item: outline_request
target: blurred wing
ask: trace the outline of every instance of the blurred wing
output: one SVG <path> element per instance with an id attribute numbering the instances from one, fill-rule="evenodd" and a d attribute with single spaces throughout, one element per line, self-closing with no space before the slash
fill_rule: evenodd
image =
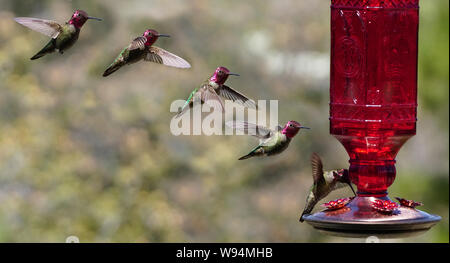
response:
<path id="1" fill-rule="evenodd" d="M 314 181 L 315 182 L 317 182 L 321 180 L 324 180 L 323 173 L 323 167 L 321 159 L 318 154 L 314 153 L 313 153 L 311 157 L 312 173 Z"/>
<path id="2" fill-rule="evenodd" d="M 52 38 L 56 38 L 62 31 L 62 27 L 58 23 L 54 21 L 35 18 L 23 17 L 18 17 L 13 19 L 16 21 L 16 22 L 33 30 L 48 36 Z"/>
<path id="3" fill-rule="evenodd" d="M 218 90 L 218 94 L 226 99 L 231 100 L 249 108 L 257 109 L 257 106 L 255 102 L 244 95 L 229 87 L 225 85 L 222 85 Z"/>
<path id="4" fill-rule="evenodd" d="M 214 90 L 213 88 L 209 87 L 206 90 L 201 93 L 201 100 L 203 101 L 210 106 L 214 108 L 215 112 L 217 110 L 221 112 L 224 112 L 224 107 L 223 102 L 222 100 Z"/>
<path id="5" fill-rule="evenodd" d="M 266 139 L 260 139 L 260 143 L 259 146 L 272 146 L 276 144 L 277 142 L 277 137 L 275 136 L 271 137 L 270 137 Z"/>
<path id="6" fill-rule="evenodd" d="M 143 50 L 145 48 L 145 44 L 147 40 L 145 37 L 141 36 L 136 38 L 135 38 L 129 46 L 129 50 L 139 49 Z"/>
<path id="7" fill-rule="evenodd" d="M 250 123 L 243 121 L 228 121 L 230 122 L 226 122 L 226 125 L 234 129 L 240 130 L 249 135 L 254 136 L 260 139 L 266 139 L 270 138 L 274 131 L 268 128 L 251 123 Z"/>
<path id="8" fill-rule="evenodd" d="M 179 68 L 190 68 L 191 66 L 189 63 L 180 57 L 169 52 L 161 48 L 153 46 L 151 46 L 147 55 L 145 59 L 147 61 L 149 61 L 161 64 L 168 66 Z"/>

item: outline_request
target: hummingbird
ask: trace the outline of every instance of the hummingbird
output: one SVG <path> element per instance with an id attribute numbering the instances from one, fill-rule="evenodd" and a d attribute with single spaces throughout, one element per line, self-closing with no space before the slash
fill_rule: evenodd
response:
<path id="1" fill-rule="evenodd" d="M 153 45 L 159 37 L 170 37 L 170 35 L 158 33 L 156 30 L 151 29 L 147 29 L 141 36 L 137 37 L 126 47 L 125 47 L 113 62 L 103 73 L 103 77 L 106 77 L 125 65 L 135 63 L 143 59 L 143 60 L 178 68 L 190 68 L 191 66 L 188 62 L 178 56 L 158 47 L 154 46 Z"/>
<path id="2" fill-rule="evenodd" d="M 350 182 L 349 173 L 347 169 L 343 169 L 327 171 L 323 172 L 323 165 L 321 159 L 317 153 L 313 153 L 311 157 L 312 173 L 314 183 L 313 184 L 310 189 L 306 200 L 306 204 L 303 212 L 299 220 L 300 222 L 304 222 L 303 216 L 310 213 L 313 209 L 316 204 L 322 199 L 326 197 L 329 193 L 333 191 L 344 187 L 348 184 L 356 197 L 356 194 Z"/>
<path id="3" fill-rule="evenodd" d="M 298 133 L 300 129 L 311 129 L 299 123 L 291 120 L 286 123 L 284 127 L 280 125 L 277 126 L 275 130 L 270 129 L 262 126 L 247 122 L 241 121 L 230 121 L 225 124 L 234 129 L 243 131 L 249 135 L 255 136 L 260 139 L 259 145 L 252 150 L 246 155 L 239 158 L 239 160 L 243 160 L 255 156 L 269 156 L 278 154 L 284 151 L 288 146 L 292 139 Z"/>
<path id="4" fill-rule="evenodd" d="M 206 103 L 210 106 L 223 112 L 224 112 L 224 105 L 223 98 L 226 99 L 231 100 L 249 108 L 257 109 L 257 106 L 255 102 L 244 95 L 224 84 L 227 79 L 230 75 L 236 76 L 240 76 L 239 74 L 230 72 L 226 67 L 220 66 L 215 71 L 210 78 L 205 81 L 200 87 L 194 89 L 190 94 L 188 98 L 183 106 L 177 114 L 176 117 L 177 118 L 181 116 L 188 110 L 193 107 L 193 104 L 199 100 L 202 104 Z"/>
<path id="5" fill-rule="evenodd" d="M 92 19 L 100 21 L 103 19 L 88 16 L 86 12 L 82 10 L 76 10 L 69 21 L 62 25 L 54 21 L 36 18 L 22 17 L 13 18 L 16 22 L 33 30 L 41 33 L 50 37 L 51 39 L 46 46 L 30 59 L 34 60 L 52 52 L 57 51 L 61 54 L 66 50 L 73 46 L 73 45 L 78 39 L 81 28 L 88 19 Z"/>

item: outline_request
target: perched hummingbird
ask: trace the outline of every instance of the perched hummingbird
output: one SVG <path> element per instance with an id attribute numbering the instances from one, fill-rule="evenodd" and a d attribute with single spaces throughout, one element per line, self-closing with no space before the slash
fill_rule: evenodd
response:
<path id="1" fill-rule="evenodd" d="M 88 16 L 86 12 L 82 10 L 76 10 L 73 14 L 70 20 L 63 25 L 61 25 L 54 21 L 35 18 L 21 17 L 14 18 L 15 21 L 33 30 L 46 35 L 52 38 L 48 44 L 44 48 L 31 58 L 31 60 L 37 59 L 56 50 L 61 54 L 67 49 L 69 48 L 77 41 L 81 28 L 88 19 L 94 19 L 100 21 L 102 19 Z"/>
<path id="2" fill-rule="evenodd" d="M 224 103 L 222 98 L 226 99 L 231 100 L 249 108 L 257 109 L 257 106 L 255 102 L 244 95 L 224 84 L 227 79 L 229 75 L 239 76 L 239 74 L 231 73 L 227 68 L 223 67 L 218 67 L 210 78 L 203 83 L 200 88 L 195 88 L 190 94 L 188 98 L 183 106 L 176 116 L 177 118 L 184 114 L 188 110 L 193 107 L 194 102 L 199 101 L 202 103 L 206 103 L 212 107 L 221 111 L 224 112 Z"/>
<path id="3" fill-rule="evenodd" d="M 323 172 L 323 167 L 321 159 L 317 153 L 313 153 L 311 158 L 312 172 L 314 182 L 311 188 L 310 188 L 305 207 L 299 221 L 302 222 L 304 221 L 303 216 L 310 213 L 313 209 L 316 204 L 322 199 L 326 197 L 329 193 L 337 189 L 344 187 L 348 184 L 356 197 L 356 194 L 352 186 L 349 178 L 349 174 L 347 169 L 334 170 L 328 171 Z"/>
<path id="4" fill-rule="evenodd" d="M 143 35 L 136 38 L 126 47 L 122 51 L 109 67 L 105 71 L 102 76 L 106 77 L 116 71 L 120 68 L 125 65 L 134 63 L 144 59 L 144 60 L 178 68 L 189 68 L 191 67 L 189 63 L 183 59 L 161 48 L 154 46 L 153 45 L 159 37 L 170 37 L 169 35 L 163 34 L 159 34 L 156 30 L 148 29 L 143 34 Z"/>
<path id="5" fill-rule="evenodd" d="M 237 129 L 243 131 L 249 135 L 255 136 L 260 139 L 260 144 L 255 148 L 248 154 L 238 159 L 243 160 L 255 156 L 269 156 L 278 154 L 284 151 L 288 146 L 293 137 L 298 133 L 300 129 L 310 129 L 310 128 L 303 126 L 299 123 L 295 121 L 290 121 L 286 123 L 284 127 L 278 125 L 275 130 L 274 130 L 261 126 L 251 123 L 240 121 L 231 121 L 226 123 L 226 125 L 234 129 Z"/>

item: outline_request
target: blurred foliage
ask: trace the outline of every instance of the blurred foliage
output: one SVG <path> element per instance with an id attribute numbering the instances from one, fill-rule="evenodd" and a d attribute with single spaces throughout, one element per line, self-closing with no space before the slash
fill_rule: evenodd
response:
<path id="1" fill-rule="evenodd" d="M 167 1 L 54 1 L 0 0 L 0 242 L 63 242 L 68 235 L 76 235 L 84 242 L 354 242 L 359 240 L 326 236 L 298 222 L 311 181 L 309 156 L 312 151 L 319 152 L 325 161 L 325 169 L 348 166 L 346 151 L 328 132 L 329 1 L 265 1 L 248 3 L 240 1 L 171 1 L 169 9 Z M 397 179 L 390 189 L 391 194 L 425 202 L 423 210 L 443 216 L 443 221 L 425 234 L 413 238 L 390 240 L 396 242 L 448 242 L 448 163 L 448 0 L 421 1 L 419 64 L 419 119 L 417 133 L 401 150 L 397 159 Z M 171 101 L 184 98 L 220 65 L 241 74 L 241 78 L 230 78 L 227 83 L 253 98 L 279 100 L 280 123 L 294 118 L 313 128 L 314 132 L 305 131 L 295 139 L 286 153 L 272 158 L 239 162 L 235 160 L 255 145 L 256 141 L 244 136 L 173 136 L 169 130 Z M 148 27 L 173 36 L 156 44 L 185 58 L 194 66 L 189 70 L 180 70 L 147 63 L 126 67 L 107 78 L 102 78 L 101 73 L 123 47 Z M 76 45 L 62 55 L 52 54 L 35 61 L 28 60 L 49 40 L 44 36 L 27 29 L 14 22 L 14 16 L 28 16 L 67 21 L 74 9 L 80 8 L 105 21 L 87 21 Z M 332 194 L 328 199 L 351 195 L 347 189 Z"/>

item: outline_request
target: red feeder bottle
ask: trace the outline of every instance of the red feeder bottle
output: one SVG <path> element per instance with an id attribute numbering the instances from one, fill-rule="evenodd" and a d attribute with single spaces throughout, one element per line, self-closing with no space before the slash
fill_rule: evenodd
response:
<path id="1" fill-rule="evenodd" d="M 417 54 L 419 11 L 418 0 L 331 0 L 331 56 L 330 79 L 330 133 L 342 143 L 350 157 L 350 178 L 358 189 L 357 197 L 348 204 L 347 212 L 338 214 L 325 211 L 305 217 L 305 221 L 317 228 L 331 233 L 363 236 L 369 234 L 394 235 L 427 230 L 440 220 L 439 216 L 430 215 L 421 211 L 403 207 L 395 214 L 382 214 L 373 209 L 372 202 L 377 199 L 388 200 L 387 189 L 394 181 L 396 173 L 395 158 L 402 145 L 416 133 L 417 99 Z"/>

